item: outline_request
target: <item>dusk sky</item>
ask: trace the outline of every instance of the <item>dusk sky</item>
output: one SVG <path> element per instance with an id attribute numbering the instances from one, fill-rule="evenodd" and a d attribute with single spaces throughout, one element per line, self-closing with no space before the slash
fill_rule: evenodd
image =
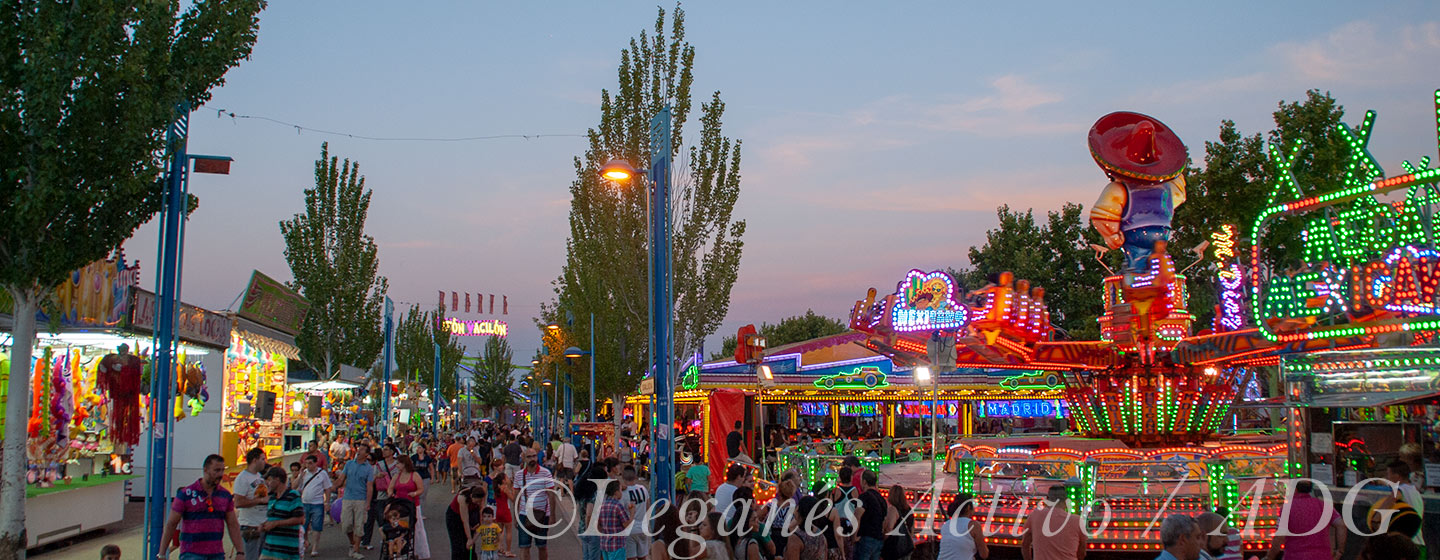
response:
<path id="1" fill-rule="evenodd" d="M 735 216 L 748 222 L 742 266 L 727 318 L 706 351 L 739 326 L 814 311 L 841 319 L 870 286 L 889 291 L 907 270 L 965 266 L 968 247 L 982 242 L 1000 204 L 1043 213 L 1071 200 L 1089 207 L 1107 181 L 1086 151 L 1086 131 L 1097 118 L 1116 109 L 1148 113 L 1176 129 L 1198 162 L 1226 117 L 1248 134 L 1269 130 L 1277 101 L 1303 99 L 1308 88 L 1331 91 L 1353 125 L 1368 108 L 1380 113 L 1370 147 L 1388 170 L 1436 152 L 1433 92 L 1440 82 L 1440 2 L 1419 0 L 1396 2 L 1018 2 L 1014 3 L 698 2 L 685 5 L 687 37 L 696 49 L 695 107 L 717 89 L 727 103 L 724 134 L 744 141 L 741 192 Z M 656 20 L 654 2 L 407 2 L 309 0 L 272 2 L 262 16 L 255 52 L 192 118 L 190 152 L 235 157 L 231 176 L 194 175 L 190 187 L 202 200 L 188 227 L 183 298 L 214 310 L 231 308 L 253 268 L 289 280 L 278 223 L 301 211 L 322 141 L 333 154 L 358 160 L 374 195 L 367 228 L 380 244 L 381 271 L 396 302 L 433 306 L 437 290 L 508 294 L 516 362 L 526 362 L 540 341 L 532 321 L 564 262 L 572 159 L 584 152 L 584 138 L 570 136 L 449 142 L 361 140 L 252 119 L 217 118 L 217 110 L 361 136 L 443 138 L 517 134 L 581 135 L 598 121 L 601 88 L 615 89 L 620 50 Z M 153 283 L 154 225 L 144 227 L 125 248 Z"/>

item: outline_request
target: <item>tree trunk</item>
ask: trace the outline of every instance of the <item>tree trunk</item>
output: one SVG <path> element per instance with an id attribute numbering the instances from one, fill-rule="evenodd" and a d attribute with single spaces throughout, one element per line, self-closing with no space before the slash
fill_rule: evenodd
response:
<path id="1" fill-rule="evenodd" d="M 25 512 L 25 475 L 27 464 L 25 448 L 31 397 L 29 393 L 32 353 L 36 335 L 36 314 L 40 298 L 36 289 L 17 290 L 11 287 L 10 292 L 14 301 L 11 362 L 8 393 L 5 409 L 5 429 L 3 447 L 0 451 L 0 560 L 22 560 L 26 559 Z"/>
<path id="2" fill-rule="evenodd" d="M 623 422 L 623 411 L 625 399 L 625 395 L 618 393 L 612 396 L 612 419 L 614 426 L 614 445 L 617 456 L 621 449 L 621 426 Z"/>

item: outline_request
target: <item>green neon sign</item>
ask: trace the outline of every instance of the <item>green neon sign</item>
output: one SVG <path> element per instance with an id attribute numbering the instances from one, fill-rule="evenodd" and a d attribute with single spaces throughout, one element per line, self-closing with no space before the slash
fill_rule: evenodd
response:
<path id="1" fill-rule="evenodd" d="M 841 372 L 833 375 L 823 376 L 813 382 L 814 386 L 827 389 L 873 389 L 887 387 L 891 384 L 887 381 L 887 375 L 876 366 L 863 366 L 847 372 Z"/>

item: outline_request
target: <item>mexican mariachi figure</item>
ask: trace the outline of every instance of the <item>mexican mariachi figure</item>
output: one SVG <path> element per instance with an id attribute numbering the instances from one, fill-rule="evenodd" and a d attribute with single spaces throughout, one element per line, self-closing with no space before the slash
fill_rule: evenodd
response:
<path id="1" fill-rule="evenodd" d="M 1089 148 L 1094 159 L 1111 180 L 1091 210 L 1091 224 L 1101 234 L 1110 249 L 1124 248 L 1126 273 L 1146 273 L 1150 267 L 1150 257 L 1157 242 L 1168 242 L 1175 208 L 1186 200 L 1186 186 L 1182 174 L 1187 158 L 1187 148 L 1172 130 L 1153 117 L 1131 112 L 1114 112 L 1099 119 L 1088 133 Z"/>

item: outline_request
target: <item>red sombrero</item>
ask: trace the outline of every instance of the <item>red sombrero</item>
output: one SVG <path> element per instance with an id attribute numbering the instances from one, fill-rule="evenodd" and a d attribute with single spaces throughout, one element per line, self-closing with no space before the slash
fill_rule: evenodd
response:
<path id="1" fill-rule="evenodd" d="M 1172 130 L 1153 117 L 1133 112 L 1113 112 L 1099 119 L 1090 129 L 1088 140 L 1090 151 L 1096 162 L 1105 170 L 1128 178 L 1149 181 L 1164 181 L 1174 178 L 1182 171 L 1188 158 L 1187 150 L 1184 144 Z"/>

